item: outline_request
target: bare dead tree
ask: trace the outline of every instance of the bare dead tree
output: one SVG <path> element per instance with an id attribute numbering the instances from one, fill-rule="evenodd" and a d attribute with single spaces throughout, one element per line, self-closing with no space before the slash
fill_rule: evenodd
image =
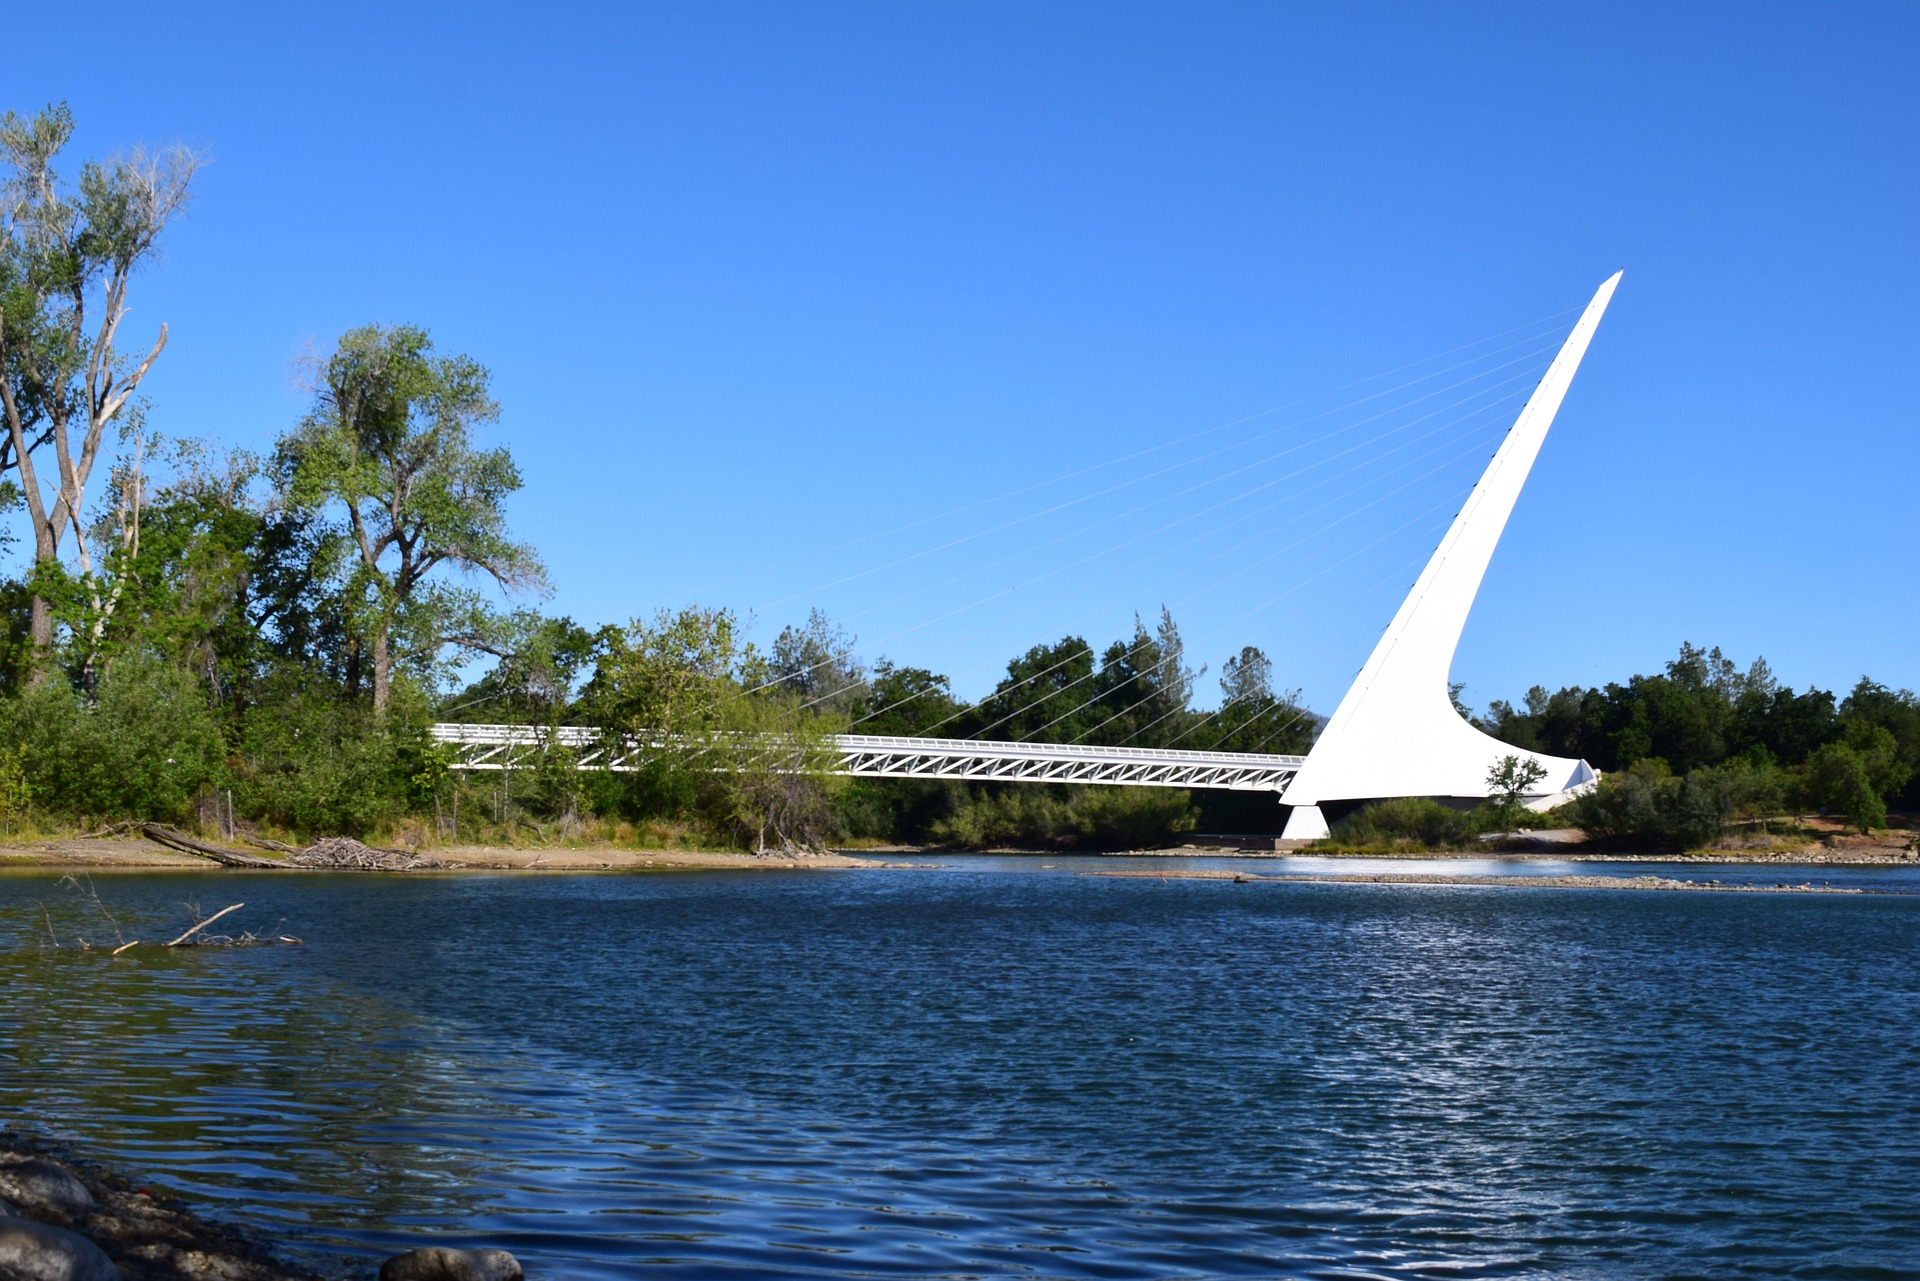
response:
<path id="1" fill-rule="evenodd" d="M 136 149 L 102 163 L 86 162 L 72 185 L 62 183 L 54 164 L 73 133 L 73 118 L 63 103 L 26 120 L 11 112 L 0 118 L 0 160 L 10 172 L 0 190 L 0 278 L 12 303 L 0 317 L 0 408 L 34 534 L 36 576 L 58 571 L 61 543 L 71 529 L 82 575 L 94 574 L 83 511 L 86 487 L 98 460 L 107 428 L 125 410 L 168 341 L 164 323 L 143 358 L 124 357 L 117 346 L 133 274 L 154 257 L 164 229 L 185 207 L 200 157 L 183 145 L 152 152 Z M 30 636 L 41 658 L 53 644 L 53 619 L 42 576 L 32 601 Z M 52 445 L 58 468 L 52 486 L 45 484 L 35 463 L 36 443 Z"/>

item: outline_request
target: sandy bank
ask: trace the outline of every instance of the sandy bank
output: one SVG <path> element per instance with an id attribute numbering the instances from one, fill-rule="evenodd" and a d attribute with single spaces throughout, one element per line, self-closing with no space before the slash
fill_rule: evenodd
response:
<path id="1" fill-rule="evenodd" d="M 697 869 L 849 869 L 899 865 L 831 853 L 801 855 L 771 854 L 763 856 L 739 853 L 673 850 L 643 851 L 607 848 L 554 848 L 532 849 L 456 845 L 425 851 L 454 871 L 513 871 L 568 872 Z M 74 839 L 0 845 L 0 868 L 106 871 L 227 871 L 208 859 L 166 848 L 149 840 L 135 839 Z"/>

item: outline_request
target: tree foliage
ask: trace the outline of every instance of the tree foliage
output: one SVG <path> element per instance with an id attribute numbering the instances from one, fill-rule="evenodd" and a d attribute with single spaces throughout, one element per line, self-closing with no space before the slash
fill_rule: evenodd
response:
<path id="1" fill-rule="evenodd" d="M 456 640 L 479 607 L 474 597 L 433 578 L 439 568 L 487 576 L 509 593 L 545 590 L 546 575 L 535 551 L 508 533 L 504 501 L 522 485 L 519 471 L 505 447 L 478 448 L 474 428 L 498 419 L 487 370 L 467 355 L 439 356 L 424 329 L 370 326 L 348 332 L 319 371 L 313 408 L 297 429 L 281 439 L 275 455 L 277 482 L 290 510 L 333 522 L 347 544 L 348 556 L 327 558 L 342 580 L 335 585 L 350 646 L 349 683 L 357 683 L 360 646 L 364 645 L 375 715 L 385 714 L 396 660 L 432 665 L 444 645 Z"/>

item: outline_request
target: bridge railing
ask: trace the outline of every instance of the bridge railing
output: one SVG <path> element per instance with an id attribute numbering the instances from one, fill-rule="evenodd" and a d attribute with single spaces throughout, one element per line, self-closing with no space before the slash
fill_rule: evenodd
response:
<path id="1" fill-rule="evenodd" d="M 860 777 L 1058 782 L 1279 792 L 1285 788 L 1306 758 L 1298 756 L 1168 749 L 868 735 L 838 735 L 830 740 L 838 761 L 832 772 Z M 616 735 L 588 727 L 548 727 L 445 723 L 432 726 L 433 739 L 457 748 L 454 770 L 499 770 L 527 766 L 553 742 L 577 753 L 576 767 L 624 772 L 635 770 L 646 755 L 667 746 L 664 736 Z"/>

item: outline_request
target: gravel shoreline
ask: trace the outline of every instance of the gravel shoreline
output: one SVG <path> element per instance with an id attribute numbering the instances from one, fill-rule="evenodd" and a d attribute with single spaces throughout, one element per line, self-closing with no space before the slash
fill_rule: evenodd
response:
<path id="1" fill-rule="evenodd" d="M 1118 878 L 1223 880 L 1242 883 L 1263 882 L 1337 884 L 1427 885 L 1741 893 L 1841 894 L 1900 893 L 1905 891 L 1817 885 L 1808 880 L 1798 884 L 1748 885 L 1709 880 L 1698 881 L 1651 875 L 1629 876 L 1582 876 L 1466 875 L 1433 873 L 1265 874 L 1206 869 L 1195 870 L 1083 872 L 1081 876 Z"/>

